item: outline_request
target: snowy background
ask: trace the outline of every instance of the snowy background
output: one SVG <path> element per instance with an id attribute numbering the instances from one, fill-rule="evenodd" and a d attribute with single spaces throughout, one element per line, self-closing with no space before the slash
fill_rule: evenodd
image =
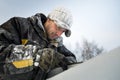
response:
<path id="1" fill-rule="evenodd" d="M 67 38 L 63 35 L 65 45 L 70 49 L 74 50 L 77 43 L 82 44 L 82 41 L 84 38 L 88 40 L 89 41 L 95 41 L 99 46 L 103 46 L 105 50 L 109 51 L 110 50 L 119 46 L 120 46 L 120 0 L 70 0 L 72 1 L 68 0 L 0 0 L 0 24 L 4 23 L 6 21 L 10 18 L 14 16 L 28 17 L 33 15 L 37 13 L 43 13 L 47 16 L 49 12 L 55 8 L 60 6 L 68 8 L 72 12 L 74 21 L 71 30 L 72 28 L 72 33 L 71 37 Z"/>

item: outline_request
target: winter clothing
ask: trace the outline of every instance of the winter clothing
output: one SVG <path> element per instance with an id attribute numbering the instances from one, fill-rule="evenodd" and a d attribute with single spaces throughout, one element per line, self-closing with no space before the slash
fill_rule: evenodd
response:
<path id="1" fill-rule="evenodd" d="M 9 20 L 0 26 L 0 76 L 2 76 L 3 80 L 39 80 L 37 79 L 41 80 L 45 79 L 46 74 L 48 71 L 56 66 L 50 68 L 52 60 L 53 61 L 54 61 L 52 57 L 56 55 L 54 54 L 57 53 L 60 55 L 61 55 L 61 61 L 58 63 L 63 63 L 59 66 L 64 66 L 64 64 L 66 68 L 65 61 L 64 63 L 65 56 L 71 56 L 75 58 L 74 54 L 67 49 L 65 47 L 61 42 L 63 41 L 58 41 L 59 43 L 59 44 L 57 48 L 55 46 L 55 48 L 51 45 L 53 41 L 54 42 L 58 40 L 52 41 L 47 38 L 47 36 L 44 27 L 44 23 L 45 23 L 47 19 L 45 15 L 39 13 L 31 17 L 26 18 L 18 17 L 14 17 Z M 51 61 L 49 65 L 47 67 L 49 68 L 45 68 L 45 67 L 47 65 L 47 60 L 49 58 L 50 51 L 51 52 L 55 52 L 51 54 L 49 62 L 50 60 Z M 37 62 L 39 59 L 41 62 L 36 63 L 35 64 L 35 60 Z M 24 66 L 20 64 L 20 62 L 24 64 L 25 64 Z M 38 58 L 37 60 L 36 56 L 40 57 L 40 59 Z M 47 57 L 47 59 L 44 57 L 48 56 Z M 19 60 L 18 62 L 15 60 Z M 46 61 L 46 65 L 45 64 L 45 60 Z M 10 71 L 13 70 L 13 72 Z M 22 61 L 20 60 L 23 59 Z M 56 62 L 55 65 L 57 64 Z M 43 60 L 41 59 L 45 59 Z M 43 65 L 42 62 L 43 61 Z M 16 68 L 17 66 L 17 70 Z M 39 77 L 40 75 L 40 79 Z M 54 50 L 56 51 L 53 51 Z M 29 54 L 30 53 L 32 54 Z M 44 67 L 41 67 L 42 66 Z"/>

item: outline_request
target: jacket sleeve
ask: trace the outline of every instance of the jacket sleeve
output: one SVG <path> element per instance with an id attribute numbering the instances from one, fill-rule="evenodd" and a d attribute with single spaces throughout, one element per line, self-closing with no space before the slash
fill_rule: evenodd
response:
<path id="1" fill-rule="evenodd" d="M 11 19 L 1 25 L 0 26 L 0 68 L 1 72 L 0 70 L 1 73 L 3 69 L 2 68 L 3 65 L 5 60 L 6 56 L 10 54 L 8 53 L 11 53 L 11 51 L 15 44 L 19 44 L 20 42 L 18 36 L 20 35 L 18 35 L 16 22 L 18 22 L 14 19 L 16 18 L 11 18 Z"/>
<path id="2" fill-rule="evenodd" d="M 66 57 L 74 57 L 76 60 L 76 56 L 69 50 L 64 46 L 63 41 L 63 37 L 60 37 L 56 39 L 52 42 L 53 44 L 58 43 L 57 47 L 57 51 L 64 55 Z"/>
<path id="3" fill-rule="evenodd" d="M 74 57 L 76 60 L 76 56 L 69 50 L 63 45 L 61 46 L 60 46 L 57 48 L 58 52 L 59 52 L 67 57 Z"/>
<path id="4" fill-rule="evenodd" d="M 17 27 L 18 27 L 17 21 L 15 17 L 12 18 L 6 22 L 1 25 L 0 28 L 0 62 L 2 58 L 3 60 L 5 56 L 3 58 L 3 54 L 4 55 L 6 51 L 9 51 L 7 50 L 11 48 L 15 45 L 13 44 L 20 44 L 20 41 L 18 32 L 19 32 Z"/>

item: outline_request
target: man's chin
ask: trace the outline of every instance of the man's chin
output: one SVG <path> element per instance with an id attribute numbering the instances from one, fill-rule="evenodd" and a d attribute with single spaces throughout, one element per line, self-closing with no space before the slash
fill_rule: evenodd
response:
<path id="1" fill-rule="evenodd" d="M 59 38 L 57 37 L 49 37 L 49 39 L 53 40 L 54 39 Z"/>

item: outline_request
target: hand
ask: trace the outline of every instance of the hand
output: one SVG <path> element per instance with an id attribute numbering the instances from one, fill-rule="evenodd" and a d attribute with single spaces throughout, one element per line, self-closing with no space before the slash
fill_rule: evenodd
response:
<path id="1" fill-rule="evenodd" d="M 68 66 L 69 65 L 77 62 L 75 58 L 71 56 L 67 56 L 69 57 L 66 57 L 67 61 Z"/>

